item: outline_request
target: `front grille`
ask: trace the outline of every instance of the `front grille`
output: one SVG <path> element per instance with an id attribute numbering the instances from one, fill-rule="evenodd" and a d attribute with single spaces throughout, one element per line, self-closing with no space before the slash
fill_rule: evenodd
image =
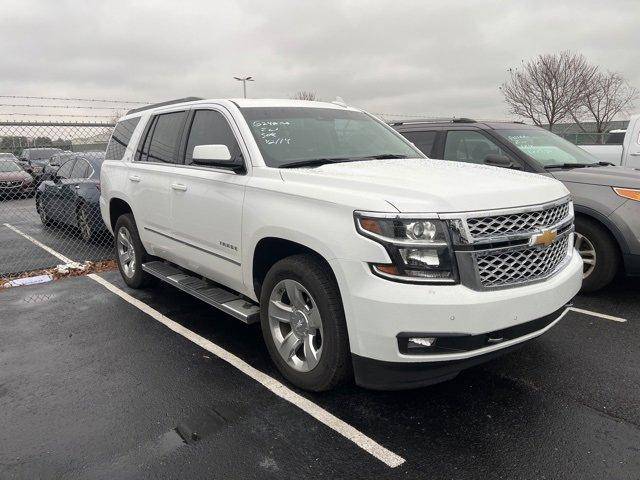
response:
<path id="1" fill-rule="evenodd" d="M 467 219 L 467 225 L 472 239 L 476 239 L 495 236 L 532 232 L 541 228 L 550 227 L 558 223 L 570 215 L 569 201 L 563 204 L 550 207 L 536 211 L 525 212 L 493 216 L 473 217 Z"/>
<path id="2" fill-rule="evenodd" d="M 23 183 L 20 181 L 0 181 L 0 187 L 17 187 L 21 185 Z"/>
<path id="3" fill-rule="evenodd" d="M 533 247 L 517 250 L 494 251 L 480 252 L 476 253 L 476 266 L 481 284 L 483 288 L 503 287 L 526 283 L 544 278 L 554 272 L 562 263 L 567 256 L 568 252 L 570 234 L 566 234 L 548 247 L 543 248 Z"/>

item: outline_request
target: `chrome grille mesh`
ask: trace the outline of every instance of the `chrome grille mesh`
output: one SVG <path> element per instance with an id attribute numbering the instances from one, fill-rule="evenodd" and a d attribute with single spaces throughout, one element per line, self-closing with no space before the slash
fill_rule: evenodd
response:
<path id="1" fill-rule="evenodd" d="M 519 250 L 491 251 L 476 254 L 476 264 L 481 284 L 484 288 L 511 286 L 537 280 L 551 274 L 563 261 L 567 256 L 569 244 L 569 235 L 565 235 L 549 246 L 544 248 L 533 247 Z"/>
<path id="2" fill-rule="evenodd" d="M 569 215 L 569 202 L 563 204 L 554 206 L 538 211 L 525 212 L 503 215 L 478 217 L 467 219 L 467 224 L 471 237 L 475 239 L 500 235 L 505 235 L 530 232 L 540 228 L 549 227 L 556 224 Z"/>

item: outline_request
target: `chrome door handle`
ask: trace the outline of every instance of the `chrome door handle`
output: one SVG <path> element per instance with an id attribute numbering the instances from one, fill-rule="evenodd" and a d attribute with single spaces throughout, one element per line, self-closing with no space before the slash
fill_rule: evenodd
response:
<path id="1" fill-rule="evenodd" d="M 80 185 L 75 185 L 75 189 L 80 189 Z"/>
<path id="2" fill-rule="evenodd" d="M 141 177 L 137 175 L 131 175 L 129 178 L 130 181 L 135 182 L 139 182 L 141 181 Z"/>
<path id="3" fill-rule="evenodd" d="M 187 186 L 182 184 L 174 183 L 170 185 L 173 190 L 181 191 L 185 191 L 187 190 Z"/>

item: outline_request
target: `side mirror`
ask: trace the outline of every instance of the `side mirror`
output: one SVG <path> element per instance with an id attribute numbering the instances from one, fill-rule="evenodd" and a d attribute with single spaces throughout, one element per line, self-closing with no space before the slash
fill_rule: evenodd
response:
<path id="1" fill-rule="evenodd" d="M 514 163 L 509 157 L 501 155 L 493 154 L 488 154 L 484 159 L 483 163 L 490 166 L 513 169 L 522 170 L 521 166 Z"/>
<path id="2" fill-rule="evenodd" d="M 229 150 L 226 145 L 218 144 L 212 144 L 208 145 L 198 145 L 194 147 L 192 158 L 192 163 L 199 165 L 214 166 L 236 170 L 242 168 L 242 165 L 232 158 Z"/>

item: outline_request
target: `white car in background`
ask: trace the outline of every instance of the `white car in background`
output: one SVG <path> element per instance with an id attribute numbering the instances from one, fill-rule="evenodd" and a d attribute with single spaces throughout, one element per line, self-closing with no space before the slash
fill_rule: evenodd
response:
<path id="1" fill-rule="evenodd" d="M 633 115 L 630 120 L 623 139 L 622 144 L 588 145 L 577 145 L 581 148 L 591 154 L 599 160 L 612 163 L 612 164 L 636 168 L 640 168 L 640 115 Z M 622 133 L 618 131 L 612 132 L 609 133 Z"/>

